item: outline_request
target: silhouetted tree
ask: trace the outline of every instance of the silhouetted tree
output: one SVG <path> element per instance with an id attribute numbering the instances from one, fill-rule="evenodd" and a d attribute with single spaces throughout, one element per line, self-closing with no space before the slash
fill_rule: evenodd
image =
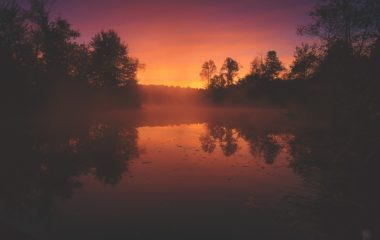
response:
<path id="1" fill-rule="evenodd" d="M 72 29 L 69 23 L 65 20 L 59 18 L 53 21 L 50 20 L 50 14 L 48 8 L 49 0 L 30 0 L 31 9 L 26 12 L 30 23 L 35 52 L 35 54 L 38 58 L 40 63 L 44 66 L 44 70 L 51 73 L 59 76 L 59 77 L 66 76 L 69 70 L 70 62 L 70 53 L 75 50 L 76 44 L 74 40 L 80 36 L 79 32 Z M 50 81 L 58 77 L 53 78 L 49 78 Z"/>
<path id="2" fill-rule="evenodd" d="M 118 34 L 112 30 L 107 31 L 102 31 L 94 36 L 90 44 L 92 65 L 92 77 L 95 85 L 107 87 L 118 87 L 132 85 L 136 84 L 136 75 L 139 64 L 138 65 L 138 60 L 132 58 L 128 56 L 128 48 L 121 40 Z"/>
<path id="3" fill-rule="evenodd" d="M 278 78 L 280 72 L 284 70 L 285 70 L 282 63 L 279 59 L 276 52 L 276 51 L 271 50 L 273 51 L 268 51 L 265 61 L 264 66 L 264 75 L 267 79 L 272 80 Z"/>
<path id="4" fill-rule="evenodd" d="M 329 48 L 333 42 L 340 40 L 353 47 L 360 54 L 371 46 L 379 35 L 380 31 L 379 24 L 380 20 L 380 8 L 377 0 L 325 0 L 318 4 L 310 13 L 310 15 L 313 19 L 313 23 L 299 27 L 298 32 L 301 34 L 305 34 L 319 37 L 327 48 Z"/>
<path id="5" fill-rule="evenodd" d="M 296 47 L 296 49 L 293 62 L 290 68 L 291 68 L 290 73 L 290 78 L 295 79 L 308 79 L 314 74 L 317 69 L 318 65 L 320 59 L 318 55 L 317 45 L 313 45 L 305 44 L 303 43 L 300 47 Z"/>
<path id="6" fill-rule="evenodd" d="M 262 77 L 264 73 L 265 67 L 261 58 L 257 57 L 251 62 L 251 70 L 250 74 L 259 78 L 263 78 Z"/>
<path id="7" fill-rule="evenodd" d="M 0 62 L 0 66 L 5 72 L 10 66 L 10 64 L 17 65 L 21 67 L 24 67 L 32 62 L 32 48 L 27 38 L 27 32 L 28 30 L 26 20 L 22 9 L 14 1 L 10 1 L 0 3 L 0 56 L 1 54 Z"/>
<path id="8" fill-rule="evenodd" d="M 209 88 L 212 89 L 220 89 L 225 88 L 226 84 L 226 82 L 225 78 L 221 75 L 215 75 L 211 78 Z"/>
<path id="9" fill-rule="evenodd" d="M 239 68 L 240 70 L 238 62 L 233 59 L 229 57 L 227 57 L 221 69 L 221 74 L 226 80 L 226 87 L 227 87 L 231 86 L 234 82 L 235 77 L 238 76 Z"/>
<path id="10" fill-rule="evenodd" d="M 263 62 L 261 57 L 257 57 L 251 62 L 250 71 L 247 75 L 242 78 L 239 79 L 237 83 L 238 88 L 244 89 L 249 91 L 254 90 L 251 88 L 256 88 L 260 81 L 264 79 L 264 71 L 265 66 Z"/>
<path id="11" fill-rule="evenodd" d="M 141 66 L 137 60 L 128 56 L 127 47 L 121 41 L 118 35 L 114 31 L 102 32 L 95 36 L 91 44 L 79 44 L 75 41 L 79 36 L 79 32 L 73 29 L 66 20 L 59 18 L 52 20 L 50 14 L 51 0 L 28 0 L 26 4 L 21 5 L 14 1 L 0 1 L 0 70 L 5 77 L 2 83 L 8 108 L 7 110 L 21 113 L 32 112 L 37 108 L 43 108 L 49 105 L 71 101 L 70 103 L 78 102 L 100 106 L 93 101 L 100 99 L 103 91 L 94 90 L 89 87 L 91 83 L 98 86 L 111 87 L 117 86 L 129 88 L 115 90 L 108 97 L 108 103 L 124 103 L 129 106 L 139 106 L 140 102 L 136 77 L 137 69 Z M 66 91 L 70 91 L 71 97 L 63 101 L 67 96 Z"/>
<path id="12" fill-rule="evenodd" d="M 20 108 L 22 108 L 29 111 L 31 103 L 30 99 L 31 95 L 31 89 L 33 86 L 33 78 L 30 77 L 36 75 L 34 70 L 37 62 L 37 59 L 34 53 L 27 21 L 23 10 L 16 2 L 10 1 L 2 1 L 0 4 L 0 52 L 1 92 L 4 109 L 3 110 L 6 117 L 12 117 L 16 114 L 21 114 Z"/>
<path id="13" fill-rule="evenodd" d="M 90 52 L 87 45 L 83 44 L 79 45 L 75 45 L 73 49 L 70 54 L 70 64 L 68 69 L 68 73 L 70 77 L 83 84 L 81 85 L 85 86 L 88 86 L 90 80 L 91 74 L 91 63 Z"/>
<path id="14" fill-rule="evenodd" d="M 200 74 L 201 78 L 207 81 L 207 87 L 209 87 L 211 82 L 211 78 L 216 74 L 217 70 L 217 68 L 214 61 L 212 60 L 208 60 L 202 65 L 202 69 Z"/>

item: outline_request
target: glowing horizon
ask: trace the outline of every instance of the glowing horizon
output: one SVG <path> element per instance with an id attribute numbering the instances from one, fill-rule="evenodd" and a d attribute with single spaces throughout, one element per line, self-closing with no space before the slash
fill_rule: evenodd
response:
<path id="1" fill-rule="evenodd" d="M 238 61 L 243 67 L 238 76 L 243 77 L 248 71 L 250 62 L 260 54 L 264 55 L 268 50 L 276 50 L 280 58 L 287 66 L 291 63 L 295 47 L 305 40 L 295 34 L 297 25 L 305 23 L 307 19 L 306 13 L 313 4 L 314 0 L 286 0 L 281 2 L 269 0 L 264 3 L 260 1 L 250 0 L 225 1 L 207 0 L 180 1 L 168 0 L 159 2 L 151 0 L 142 2 L 135 0 L 124 1 L 120 0 L 110 0 L 106 2 L 101 0 L 84 0 L 79 2 L 74 0 L 57 0 L 53 10 L 54 15 L 68 19 L 74 29 L 78 29 L 82 35 L 78 42 L 87 42 L 100 30 L 114 29 L 119 33 L 124 42 L 128 44 L 131 56 L 139 58 L 146 68 L 139 71 L 138 79 L 141 84 L 150 84 L 202 88 L 205 83 L 200 80 L 199 74 L 202 63 L 207 60 L 214 59 L 219 69 L 226 57 L 231 57 Z"/>

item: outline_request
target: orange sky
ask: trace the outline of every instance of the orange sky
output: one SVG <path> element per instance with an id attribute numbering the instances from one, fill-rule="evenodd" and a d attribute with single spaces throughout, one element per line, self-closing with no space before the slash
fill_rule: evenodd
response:
<path id="1" fill-rule="evenodd" d="M 315 1 L 309 0 L 287 0 L 277 1 L 239 0 L 233 1 L 217 0 L 176 0 L 149 1 L 133 0 L 84 0 L 80 1 L 72 0 L 57 0 L 53 13 L 69 20 L 75 29 L 79 29 L 82 34 L 80 41 L 88 42 L 94 34 L 103 29 L 116 29 L 128 45 L 132 56 L 139 58 L 147 67 L 138 74 L 139 82 L 143 84 L 159 84 L 188 87 L 203 87 L 205 83 L 200 80 L 199 74 L 202 63 L 209 59 L 215 60 L 219 69 L 226 57 L 231 57 L 237 60 L 243 67 L 239 75 L 243 76 L 249 69 L 249 63 L 260 54 L 265 54 L 269 50 L 276 50 L 283 61 L 288 65 L 291 61 L 295 46 L 300 44 L 304 39 L 296 35 L 296 26 L 308 21 L 306 13 Z"/>

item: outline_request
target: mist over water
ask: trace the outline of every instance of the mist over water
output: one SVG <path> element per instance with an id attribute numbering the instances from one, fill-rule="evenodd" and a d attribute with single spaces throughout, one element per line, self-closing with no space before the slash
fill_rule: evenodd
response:
<path id="1" fill-rule="evenodd" d="M 310 192 L 304 185 L 302 179 L 289 168 L 290 143 L 295 137 L 287 124 L 278 124 L 285 119 L 284 110 L 265 108 L 255 110 L 185 106 L 145 106 L 141 111 L 111 111 L 78 118 L 74 115 L 61 118 L 35 120 L 23 140 L 14 146 L 15 153 L 2 160 L 2 176 L 14 181 L 1 198 L 2 219 L 12 231 L 21 231 L 40 239 L 102 239 L 109 236 L 113 239 L 161 237 L 191 239 L 202 236 L 216 237 L 226 239 L 236 236 L 258 236 L 290 234 L 286 226 L 288 197 L 297 193 L 302 194 Z M 268 227 L 278 229 L 278 233 L 269 233 L 263 229 Z M 12 131 L 13 136 L 17 136 L 18 132 Z M 12 165 L 20 166 L 13 170 Z"/>
<path id="2" fill-rule="evenodd" d="M 354 175 L 360 174 L 362 182 L 357 182 L 358 186 L 367 186 L 367 178 L 360 171 L 343 169 L 339 162 L 329 162 L 342 147 L 339 141 L 340 136 L 329 132 L 329 127 L 313 120 L 313 116 L 274 106 L 250 107 L 214 107 L 174 104 L 168 105 L 146 104 L 139 110 L 100 110 L 84 115 L 62 111 L 52 115 L 42 114 L 5 131 L 8 144 L 1 161 L 1 174 L 0 221 L 6 233 L 40 239 L 179 239 L 211 238 L 222 239 L 244 238 L 285 239 L 302 239 L 312 236 L 330 235 L 330 230 L 324 228 L 324 218 L 329 217 L 335 222 L 340 221 L 341 234 L 346 234 L 345 226 L 352 225 L 352 230 L 348 234 L 360 234 L 363 229 L 376 222 L 376 215 L 369 213 L 376 205 L 372 199 L 355 195 L 336 206 L 334 194 L 348 194 L 338 186 Z M 356 196 L 368 206 L 365 210 L 350 203 Z M 362 146 L 358 144 L 351 154 L 362 151 Z M 315 160 L 322 161 L 324 166 L 315 166 Z M 327 174 L 331 176 L 322 182 L 320 177 Z M 358 210 L 364 218 L 358 218 Z"/>
<path id="3" fill-rule="evenodd" d="M 212 54 L 199 61 L 199 69 L 191 73 L 180 67 L 166 72 L 166 67 L 155 66 L 161 84 L 203 85 L 204 89 L 183 88 L 160 85 L 142 85 L 137 76 L 147 65 L 132 55 L 129 46 L 112 26 L 97 33 L 87 42 L 79 43 L 81 33 L 64 18 L 55 18 L 49 0 L 31 0 L 26 4 L 16 1 L 0 1 L 0 74 L 2 85 L 2 96 L 0 176 L 0 239 L 74 240 L 99 239 L 272 239 L 374 240 L 380 236 L 379 154 L 380 118 L 379 84 L 380 44 L 380 5 L 374 0 L 339 1 L 323 0 L 310 9 L 310 20 L 297 28 L 298 34 L 317 39 L 316 43 L 303 43 L 295 48 L 293 62 L 287 68 L 282 61 L 283 54 L 270 47 L 267 52 L 254 57 L 249 46 L 239 40 L 223 47 L 226 56 Z M 231 14 L 237 18 L 232 21 L 225 17 L 235 11 L 218 12 L 212 23 L 224 34 L 212 36 L 213 41 L 253 35 L 236 33 L 223 23 L 226 19 L 229 23 L 247 21 L 243 14 Z M 156 56 L 154 61 L 180 64 L 182 58 L 193 61 L 195 51 L 188 54 L 166 41 L 174 51 L 165 59 L 156 54 L 166 48 L 156 45 L 159 38 L 150 38 L 139 28 L 148 41 L 154 43 L 155 51 L 143 50 Z M 226 4 L 224 9 L 247 6 L 246 13 L 252 13 L 251 4 L 241 1 L 211 1 L 200 9 Z M 183 11 L 193 14 L 186 6 L 173 2 L 161 9 L 154 9 L 156 17 Z M 278 9 L 286 1 L 272 1 L 265 9 L 276 14 L 284 20 Z M 174 25 L 192 36 L 182 44 L 191 44 L 198 36 L 175 20 Z M 87 1 L 86 6 L 95 4 L 109 14 L 110 1 Z M 269 35 L 283 41 L 287 31 L 268 29 Z M 301 0 L 295 0 L 290 12 L 299 12 Z M 239 52 L 243 59 L 235 59 L 234 47 L 247 49 Z M 251 65 L 242 66 L 240 61 L 247 57 L 252 58 Z M 196 75 L 202 81 L 192 84 L 187 80 Z M 272 20 L 265 17 L 259 25 L 267 26 Z M 174 82 L 169 76 L 174 72 L 181 74 Z M 63 0 L 61 6 L 74 6 Z M 146 20 L 148 15 L 136 12 Z M 187 23 L 196 22 L 192 17 Z"/>

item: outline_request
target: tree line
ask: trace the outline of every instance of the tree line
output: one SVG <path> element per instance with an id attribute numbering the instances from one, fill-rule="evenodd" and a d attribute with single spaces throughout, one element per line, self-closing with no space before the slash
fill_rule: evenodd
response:
<path id="1" fill-rule="evenodd" d="M 1 1 L 0 6 L 0 70 L 2 74 L 2 84 L 9 102 L 14 104 L 31 102 L 35 103 L 47 101 L 49 95 L 56 90 L 66 86 L 71 91 L 77 90 L 83 94 L 84 89 L 100 92 L 112 91 L 128 97 L 123 100 L 138 103 L 136 74 L 141 65 L 137 59 L 130 56 L 127 45 L 123 42 L 117 32 L 113 30 L 102 30 L 93 37 L 89 43 L 81 44 L 77 42 L 81 32 L 74 29 L 67 20 L 60 18 L 53 18 L 49 10 L 51 2 L 47 0 L 28 0 L 27 7 L 23 7 L 14 1 Z"/>
<path id="2" fill-rule="evenodd" d="M 206 87 L 209 97 L 216 102 L 228 103 L 235 102 L 239 99 L 238 103 L 259 102 L 263 100 L 278 103 L 296 102 L 300 103 L 313 102 L 318 107 L 328 109 L 332 112 L 349 108 L 368 109 L 367 105 L 371 106 L 372 111 L 378 111 L 378 96 L 379 82 L 376 80 L 380 74 L 378 69 L 380 56 L 380 7 L 377 0 L 358 0 L 354 1 L 342 0 L 328 0 L 319 2 L 310 10 L 311 24 L 298 26 L 297 33 L 302 36 L 312 37 L 314 44 L 303 43 L 295 49 L 293 61 L 287 71 L 275 51 L 271 50 L 263 57 L 257 57 L 252 61 L 249 74 L 239 79 L 238 74 L 241 67 L 235 59 L 227 58 L 219 72 L 213 60 L 206 61 L 202 66 L 200 75 L 202 79 L 206 81 Z"/>
<path id="3" fill-rule="evenodd" d="M 243 82 L 249 80 L 248 77 L 253 77 L 262 79 L 273 80 L 280 79 L 279 76 L 280 73 L 285 70 L 283 63 L 278 59 L 277 52 L 272 50 L 267 53 L 265 60 L 258 58 L 258 57 L 253 60 L 251 64 L 250 72 L 245 78 L 241 78 L 236 82 L 241 66 L 238 62 L 230 57 L 226 58 L 219 72 L 218 72 L 216 64 L 213 60 L 208 60 L 202 65 L 200 74 L 201 78 L 207 82 L 206 88 L 208 89 L 227 88 L 231 87 L 235 84 L 236 85 L 242 84 Z"/>

